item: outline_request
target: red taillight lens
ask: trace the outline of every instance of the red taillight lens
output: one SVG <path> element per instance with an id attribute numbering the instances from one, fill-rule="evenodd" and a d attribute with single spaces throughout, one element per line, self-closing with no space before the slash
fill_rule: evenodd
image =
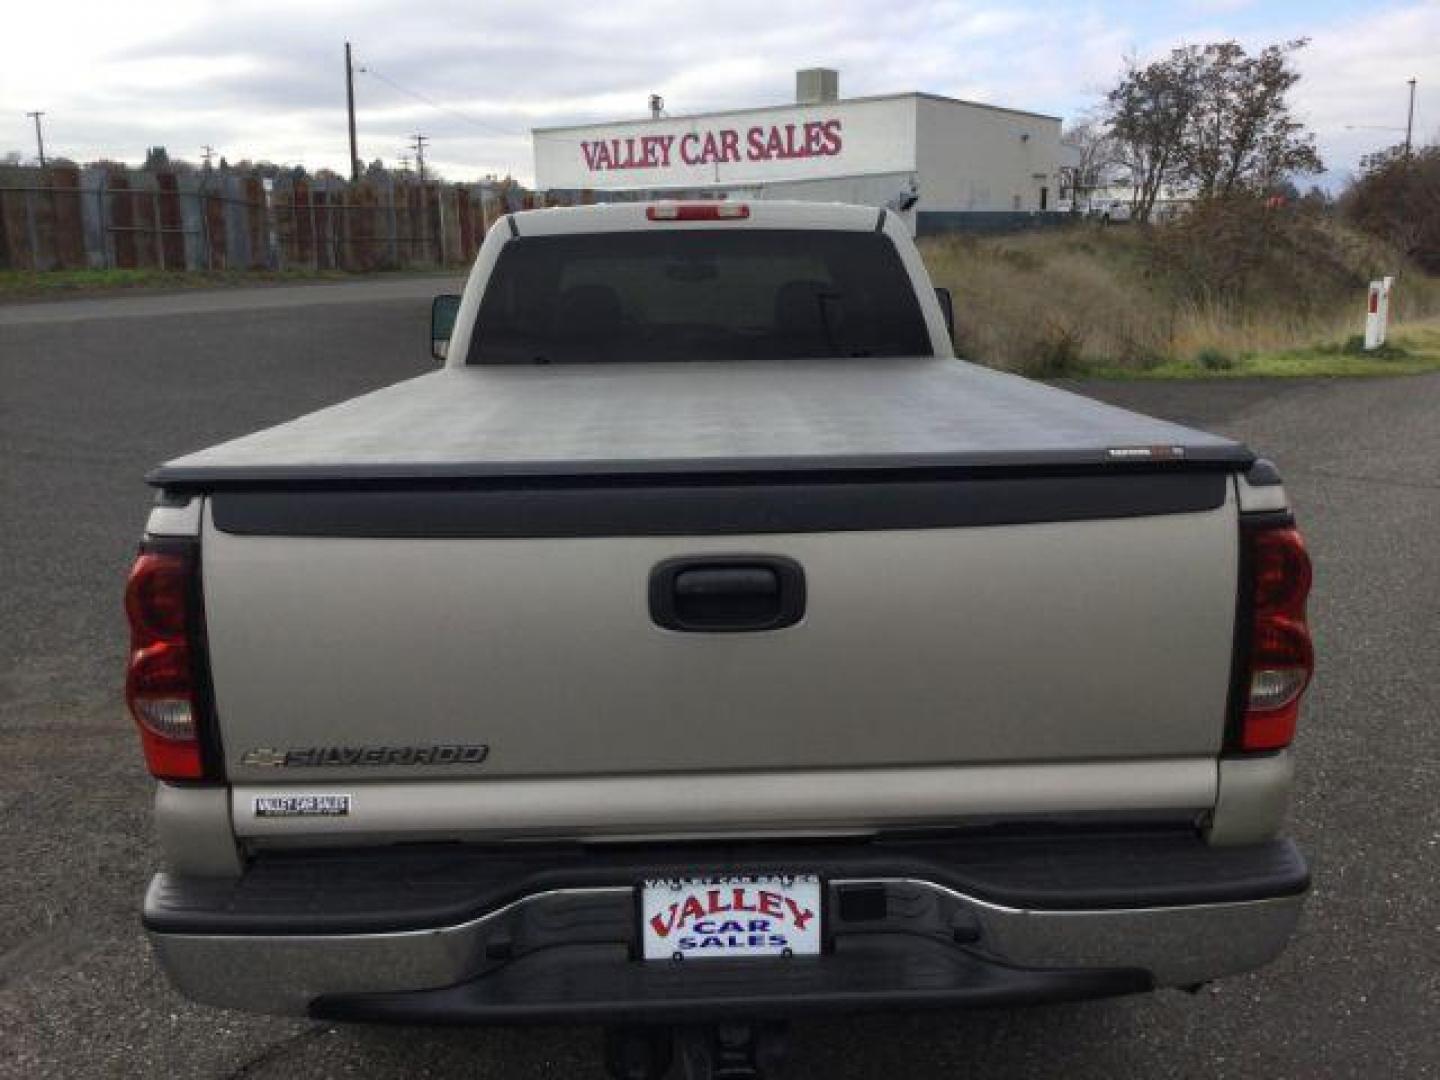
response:
<path id="1" fill-rule="evenodd" d="M 1312 576 L 1311 565 L 1299 533 L 1292 527 L 1256 531 L 1253 535 L 1252 547 L 1254 592 L 1253 603 L 1257 611 L 1293 611 L 1303 620 L 1305 601 L 1311 586 Z"/>
<path id="2" fill-rule="evenodd" d="M 125 607 L 131 630 L 131 646 L 126 678 L 126 702 L 139 730 L 148 769 L 158 779 L 200 780 L 204 775 L 191 637 L 194 560 L 190 550 L 142 550 L 131 570 L 125 591 Z"/>
<path id="3" fill-rule="evenodd" d="M 132 568 L 126 591 L 125 606 L 133 634 L 143 635 L 150 640 L 184 641 L 186 632 L 186 619 L 188 604 L 189 560 L 182 555 L 171 553 L 141 552 Z"/>
<path id="4" fill-rule="evenodd" d="M 1299 532 L 1289 523 L 1275 527 L 1247 529 L 1245 534 L 1249 549 L 1251 614 L 1249 672 L 1239 744 L 1241 750 L 1270 750 L 1284 748 L 1293 740 L 1298 719 L 1300 699 L 1313 674 L 1314 656 L 1306 616 L 1306 603 L 1312 581 L 1312 565 Z"/>
<path id="5" fill-rule="evenodd" d="M 687 204 L 663 203 L 647 207 L 647 219 L 651 221 L 741 220 L 750 217 L 750 210 L 747 204 L 716 201 L 711 202 Z"/>

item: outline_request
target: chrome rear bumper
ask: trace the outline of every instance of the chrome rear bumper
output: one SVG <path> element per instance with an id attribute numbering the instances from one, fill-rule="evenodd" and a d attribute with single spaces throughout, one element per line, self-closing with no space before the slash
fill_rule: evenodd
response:
<path id="1" fill-rule="evenodd" d="M 744 1002 L 770 1001 L 765 1012 L 1050 1000 L 1200 983 L 1263 966 L 1282 952 L 1298 921 L 1306 888 L 1293 865 L 1267 896 L 1264 881 L 1248 881 L 1249 898 L 1126 906 L 1092 889 L 1103 905 L 1015 904 L 921 876 L 844 873 L 848 859 L 831 851 L 826 881 L 827 955 L 798 962 L 752 961 L 673 964 L 662 988 L 637 984 L 632 1020 L 683 1002 L 718 1013 Z M 203 932 L 204 918 L 175 917 L 177 882 L 157 877 L 146 903 L 150 937 L 161 964 L 180 991 L 198 1002 L 247 1011 L 360 1019 L 422 1019 L 469 1023 L 597 1019 L 625 1013 L 627 1003 L 614 987 L 652 966 L 633 960 L 637 918 L 633 871 L 628 862 L 615 874 L 627 883 L 534 888 L 468 918 L 417 927 L 329 933 L 317 928 L 312 905 L 287 920 L 281 899 L 251 927 L 215 916 L 222 932 Z M 465 1006 L 436 1005 L 437 1016 L 402 996 L 465 986 Z M 591 980 L 592 991 L 553 969 L 566 963 L 609 973 Z M 844 975 L 836 987 L 825 981 L 825 965 Z M 552 984 L 562 990 L 536 998 L 535 986 Z M 721 967 L 740 971 L 717 983 L 712 974 Z M 998 986 L 995 973 L 1025 976 Z M 543 978 L 534 958 L 548 956 Z"/>

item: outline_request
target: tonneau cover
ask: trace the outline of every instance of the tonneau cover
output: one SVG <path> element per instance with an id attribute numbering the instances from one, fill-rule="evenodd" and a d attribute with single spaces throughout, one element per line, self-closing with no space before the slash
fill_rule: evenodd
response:
<path id="1" fill-rule="evenodd" d="M 200 488 L 275 482 L 452 477 L 461 478 L 913 467 L 1086 466 L 1123 463 L 1244 467 L 1254 459 L 1250 451 L 1234 441 L 1123 410 L 1022 378 L 949 358 L 547 366 L 479 366 L 444 369 L 169 462 L 147 477 L 157 487 Z"/>

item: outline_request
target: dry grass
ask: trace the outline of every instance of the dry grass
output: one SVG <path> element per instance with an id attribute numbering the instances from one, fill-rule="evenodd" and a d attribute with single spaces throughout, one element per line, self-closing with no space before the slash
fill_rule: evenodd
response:
<path id="1" fill-rule="evenodd" d="M 1395 321 L 1413 321 L 1440 313 L 1440 280 L 1401 265 L 1403 260 L 1373 239 L 1329 221 L 1308 224 L 1297 239 L 1287 233 L 1263 249 L 1263 263 L 1250 267 L 1250 284 L 1241 296 L 1199 286 L 1169 259 L 1163 245 L 1183 246 L 1186 238 L 1123 227 L 1086 226 L 998 238 L 942 237 L 923 240 L 920 247 L 937 285 L 949 287 L 955 296 L 958 348 L 962 355 L 995 366 L 1042 377 L 1072 375 L 1100 369 L 1141 371 L 1180 363 L 1214 371 L 1236 366 L 1247 357 L 1294 350 L 1344 338 L 1363 329 L 1366 281 L 1383 273 L 1401 271 L 1391 303 Z"/>

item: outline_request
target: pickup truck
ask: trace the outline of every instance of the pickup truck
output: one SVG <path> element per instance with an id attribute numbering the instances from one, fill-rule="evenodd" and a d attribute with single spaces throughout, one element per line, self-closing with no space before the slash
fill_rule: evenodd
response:
<path id="1" fill-rule="evenodd" d="M 1314 669 L 1305 611 L 1311 568 L 1276 469 L 1243 445 L 956 359 L 950 296 L 933 288 L 904 224 L 888 210 L 797 202 L 622 204 L 513 213 L 489 231 L 461 297 L 436 299 L 431 343 L 442 369 L 160 466 L 147 479 L 159 491 L 125 593 L 132 636 L 126 695 L 157 790 L 154 811 L 163 864 L 144 897 L 143 922 L 160 963 L 183 995 L 212 1006 L 340 1021 L 461 1024 L 588 1023 L 606 1027 L 615 1074 L 659 1077 L 680 1055 L 734 1075 L 760 1066 L 786 1018 L 825 1011 L 1005 1006 L 1189 987 L 1265 965 L 1285 948 L 1309 888 L 1306 861 L 1281 833 L 1300 698 Z"/>

